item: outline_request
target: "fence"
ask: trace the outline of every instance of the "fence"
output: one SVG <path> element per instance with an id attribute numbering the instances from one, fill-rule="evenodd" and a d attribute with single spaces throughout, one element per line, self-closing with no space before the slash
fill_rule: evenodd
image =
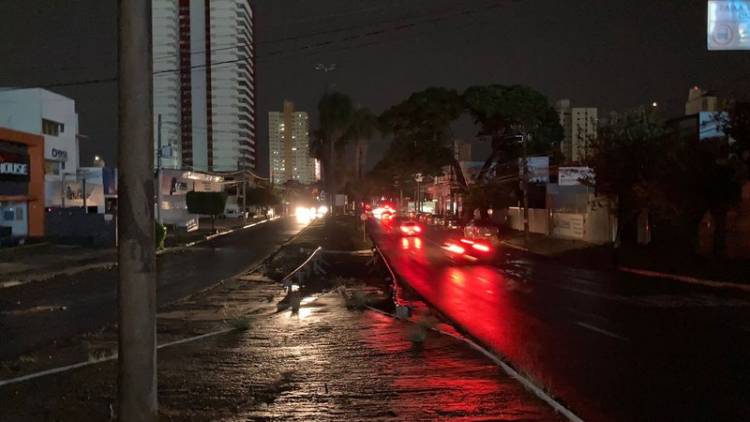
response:
<path id="1" fill-rule="evenodd" d="M 582 213 L 564 212 L 558 212 L 546 209 L 529 209 L 529 229 L 531 233 L 537 233 L 556 238 L 581 240 L 592 243 L 600 244 L 613 241 L 616 228 L 616 219 L 611 215 L 606 207 L 596 207 Z M 524 230 L 523 217 L 523 210 L 518 207 L 508 207 L 508 225 L 515 230 Z"/>

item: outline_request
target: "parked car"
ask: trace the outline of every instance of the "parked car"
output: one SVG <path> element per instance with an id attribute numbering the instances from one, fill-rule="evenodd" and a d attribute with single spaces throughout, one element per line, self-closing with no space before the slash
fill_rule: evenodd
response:
<path id="1" fill-rule="evenodd" d="M 458 229 L 462 228 L 461 220 L 455 217 L 450 217 L 445 219 L 444 226 L 445 227 L 449 229 Z"/>
<path id="2" fill-rule="evenodd" d="M 436 215 L 433 220 L 434 225 L 439 226 L 444 226 L 445 224 L 445 217 L 440 215 Z"/>

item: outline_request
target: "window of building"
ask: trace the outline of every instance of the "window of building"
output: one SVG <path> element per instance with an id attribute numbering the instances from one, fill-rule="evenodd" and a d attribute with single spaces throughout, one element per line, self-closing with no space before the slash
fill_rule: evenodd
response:
<path id="1" fill-rule="evenodd" d="M 18 221 L 22 221 L 24 218 L 24 209 L 20 207 L 17 207 L 15 211 L 15 219 Z"/>
<path id="2" fill-rule="evenodd" d="M 61 162 L 52 160 L 45 160 L 44 168 L 45 170 L 45 175 L 59 175 L 60 173 L 61 167 L 60 169 Z"/>
<path id="3" fill-rule="evenodd" d="M 43 134 L 48 135 L 55 136 L 59 136 L 59 134 L 64 132 L 64 125 L 61 123 L 46 119 L 42 119 L 42 130 Z"/>
<path id="4" fill-rule="evenodd" d="M 10 208 L 12 209 L 7 209 L 3 211 L 3 219 L 6 221 L 12 221 L 15 219 L 14 210 L 14 209 Z"/>

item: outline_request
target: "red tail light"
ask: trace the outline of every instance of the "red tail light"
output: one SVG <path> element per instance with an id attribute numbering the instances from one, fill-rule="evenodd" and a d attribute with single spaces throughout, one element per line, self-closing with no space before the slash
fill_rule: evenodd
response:
<path id="1" fill-rule="evenodd" d="M 468 239 L 462 238 L 460 241 L 460 242 L 470 245 L 474 244 L 474 242 L 473 241 Z"/>
<path id="2" fill-rule="evenodd" d="M 463 254 L 465 253 L 465 249 L 459 245 L 455 244 L 449 244 L 445 246 L 445 249 L 451 252 L 459 254 Z"/>
<path id="3" fill-rule="evenodd" d="M 490 247 L 487 245 L 478 243 L 474 243 L 473 245 L 472 243 L 472 248 L 479 251 L 487 253 L 488 252 L 490 252 Z"/>

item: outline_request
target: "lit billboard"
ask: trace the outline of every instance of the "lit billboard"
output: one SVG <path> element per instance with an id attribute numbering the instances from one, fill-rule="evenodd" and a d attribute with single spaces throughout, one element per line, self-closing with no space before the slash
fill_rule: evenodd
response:
<path id="1" fill-rule="evenodd" d="M 709 0 L 707 14 L 707 46 L 708 50 L 750 50 L 750 0 Z"/>

